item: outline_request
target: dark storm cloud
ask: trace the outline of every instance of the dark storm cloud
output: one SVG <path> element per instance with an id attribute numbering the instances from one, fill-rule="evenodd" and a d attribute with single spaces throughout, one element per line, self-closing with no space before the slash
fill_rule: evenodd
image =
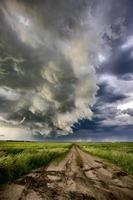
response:
<path id="1" fill-rule="evenodd" d="M 58 140 L 64 140 L 62 141 L 70 140 L 82 142 L 89 142 L 96 141 L 101 142 L 124 141 L 129 141 L 129 142 L 133 141 L 133 137 L 132 130 L 133 127 L 128 127 L 129 126 L 125 127 L 121 127 L 121 130 L 117 130 L 113 127 L 114 128 L 107 128 L 109 129 L 104 128 L 99 132 L 89 129 L 81 129 L 77 131 L 72 135 L 62 136 L 59 137 Z"/>
<path id="2" fill-rule="evenodd" d="M 116 50 L 114 51 L 112 56 L 107 63 L 104 63 L 99 70 L 99 73 L 106 73 L 113 74 L 119 78 L 123 79 L 127 79 L 129 80 L 131 79 L 131 75 L 133 72 L 133 57 L 131 56 L 132 50 L 133 49 L 126 50 L 124 51 L 120 49 L 116 48 Z"/>
<path id="3" fill-rule="evenodd" d="M 72 135 L 61 137 L 62 141 L 64 139 L 71 140 L 69 139 L 80 141 L 133 141 L 133 137 L 132 133 L 133 125 L 124 124 L 126 125 L 124 125 L 122 124 L 118 126 L 117 123 L 111 124 L 113 125 L 107 124 L 102 123 L 108 119 L 114 120 L 115 121 L 117 116 L 121 113 L 121 111 L 116 109 L 116 107 L 111 106 L 107 108 L 104 108 L 104 105 L 101 109 L 97 107 L 97 109 L 95 109 L 95 113 L 93 118 L 91 119 L 93 120 L 87 120 L 85 119 L 78 122 L 80 123 L 76 123 L 73 128 L 74 132 L 74 134 Z M 128 114 L 132 115 L 132 110 L 128 109 L 130 110 L 125 111 L 124 114 Z"/>
<path id="4" fill-rule="evenodd" d="M 8 110 L 12 108 L 11 107 L 10 102 L 12 105 L 12 101 L 11 103 L 10 101 L 5 99 L 6 98 L 0 97 L 0 100 L 1 112 L 7 112 L 10 111 Z"/>
<path id="5" fill-rule="evenodd" d="M 116 125 L 106 126 L 103 124 L 101 123 L 105 120 L 109 118 L 112 119 L 114 119 L 117 115 L 119 111 L 114 106 L 110 106 L 107 108 L 103 106 L 106 103 L 102 102 L 103 103 L 102 107 L 100 104 L 99 106 L 99 102 L 93 106 L 95 107 L 93 108 L 92 108 L 94 115 L 91 120 L 86 119 L 80 120 L 79 119 L 78 123 L 75 123 L 73 127 L 74 132 L 76 132 L 84 129 L 85 131 L 86 129 L 86 134 L 89 133 L 89 134 L 92 133 L 92 134 L 99 133 L 110 132 L 115 129 Z M 101 110 L 100 108 L 101 106 Z M 108 113 L 107 111 L 108 109 Z M 87 131 L 88 129 L 88 133 Z"/>
<path id="6" fill-rule="evenodd" d="M 120 94 L 122 93 L 118 92 L 116 88 L 114 88 L 107 83 L 105 82 L 104 82 L 99 85 L 99 89 L 97 95 L 99 97 L 99 101 L 102 101 L 104 103 L 112 103 L 122 100 L 127 99 L 125 98 L 129 97 L 124 94 Z"/>
<path id="7" fill-rule="evenodd" d="M 126 81 L 132 81 L 133 79 L 133 74 L 129 73 L 125 74 L 119 77 L 122 79 Z"/>
<path id="8" fill-rule="evenodd" d="M 128 8 L 126 0 L 118 1 L 112 0 L 108 2 L 104 0 L 55 0 L 39 0 L 36 2 L 35 0 L 25 1 L 27 0 L 11 1 L 5 0 L 0 3 L 0 93 L 1 91 L 0 100 L 1 105 L 0 110 L 0 120 L 7 125 L 17 125 L 41 129 L 41 134 L 43 133 L 42 128 L 49 134 L 55 135 L 58 133 L 66 133 L 71 132 L 71 125 L 81 119 L 91 119 L 93 112 L 95 115 L 91 121 L 83 122 L 83 126 L 91 130 L 103 130 L 102 122 L 107 118 L 113 118 L 117 112 L 114 108 L 108 115 L 100 111 L 100 106 L 93 109 L 92 108 L 96 101 L 97 85 L 95 67 L 99 65 L 98 56 L 103 53 L 109 54 L 115 41 L 120 42 L 126 34 L 126 29 L 127 23 L 124 18 L 128 18 Z M 98 100 L 102 108 L 104 103 L 114 103 L 126 99 L 128 96 L 117 91 L 112 87 L 108 83 L 99 85 Z M 123 64 L 120 60 L 127 57 L 121 54 L 114 56 L 108 67 L 100 66 L 99 71 L 123 75 L 131 73 L 131 64 L 125 61 L 128 67 L 121 70 L 120 65 Z"/>
<path id="9" fill-rule="evenodd" d="M 133 117 L 133 109 L 129 108 L 125 110 L 122 112 L 125 114 L 127 114 Z"/>
<path id="10" fill-rule="evenodd" d="M 93 117 L 93 119 L 91 120 L 83 119 L 85 120 L 79 120 L 79 122 L 74 124 L 73 129 L 75 133 L 77 130 L 84 129 L 88 129 L 92 131 L 92 130 L 95 131 L 96 131 L 97 128 L 99 128 L 100 122 L 101 121 L 102 121 L 101 117 L 99 120 L 97 117 Z"/>
<path id="11" fill-rule="evenodd" d="M 106 53 L 105 56 L 105 61 L 103 60 L 100 67 L 97 70 L 97 75 L 100 80 L 103 79 L 99 84 L 99 89 L 97 95 L 97 102 L 94 106 L 93 110 L 94 116 L 91 121 L 87 120 L 79 121 L 79 124 L 75 124 L 74 128 L 75 134 L 80 139 L 91 140 L 96 140 L 113 139 L 133 140 L 132 133 L 133 125 L 133 120 L 132 109 L 127 109 L 123 107 L 123 110 L 119 110 L 117 106 L 125 102 L 131 104 L 132 100 L 132 85 L 133 75 L 132 77 L 133 71 L 133 47 L 123 50 L 122 47 L 127 41 L 125 35 L 124 38 L 120 37 L 121 33 L 120 27 L 110 27 L 108 35 L 105 35 L 106 40 L 110 42 L 112 46 L 112 51 L 110 56 L 106 58 Z M 127 7 L 128 12 L 126 13 L 125 20 L 125 24 L 127 35 L 131 35 L 132 19 L 133 15 L 132 14 L 132 6 L 128 5 L 133 5 L 133 1 L 127 1 Z M 107 38 L 110 33 L 115 39 L 114 41 Z M 113 34 L 113 29 L 117 35 Z M 123 9 L 122 12 L 124 11 L 127 9 Z"/>
<path id="12" fill-rule="evenodd" d="M 25 5 L 30 12 L 33 17 L 36 17 L 36 11 L 38 12 L 39 10 L 38 16 L 38 20 L 39 18 L 42 24 L 43 22 L 44 27 L 49 30 L 52 31 L 57 34 L 57 32 L 58 32 L 60 36 L 65 37 L 71 36 L 71 32 L 75 34 L 73 30 L 79 26 L 79 21 L 81 20 L 82 12 L 85 12 L 90 5 L 89 6 L 88 2 L 87 0 L 79 0 L 75 1 L 71 0 L 66 1 L 58 0 L 55 1 L 51 0 L 44 0 L 46 1 L 38 0 L 37 4 L 36 1 L 37 0 L 30 1 L 22 0 L 19 2 L 25 3 Z M 89 2 L 91 5 L 92 3 L 92 1 Z M 32 10 L 31 8 L 32 5 Z"/>
<path id="13" fill-rule="evenodd" d="M 131 52 L 133 51 L 129 50 L 127 51 L 120 52 L 122 53 L 118 56 L 119 57 L 115 59 L 113 65 L 114 63 L 113 67 L 113 70 L 115 74 L 120 75 L 133 73 L 133 59 L 131 55 Z"/>
<path id="14" fill-rule="evenodd" d="M 90 59 L 93 53 L 91 50 L 94 44 L 89 42 L 91 46 L 89 50 L 86 40 L 88 40 L 92 37 L 94 30 L 89 30 L 84 14 L 87 16 L 88 8 L 91 7 L 92 1 L 88 5 L 88 1 L 58 1 L 38 1 L 36 5 L 36 1 L 17 1 L 13 0 L 12 2 L 6 0 L 0 3 L 0 53 L 0 86 L 3 94 L 1 100 L 1 105 L 3 105 L 0 110 L 2 123 L 3 122 L 14 125 L 15 124 L 35 127 L 39 126 L 43 127 L 51 132 L 51 130 L 58 130 L 71 131 L 70 127 L 74 122 L 80 118 L 85 117 L 91 118 L 92 113 L 89 107 L 95 102 L 95 96 L 97 88 L 95 78 L 95 70 Z M 96 36 L 96 40 L 101 39 Z M 83 72 L 82 65 L 84 65 L 84 70 Z M 84 90 L 81 88 L 84 84 Z M 15 99 L 11 99 L 13 95 Z M 9 94 L 6 94 L 7 90 Z"/>
<path id="15" fill-rule="evenodd" d="M 117 3 L 123 5 L 120 10 L 119 8 L 117 11 L 120 15 L 123 12 L 124 21 L 125 35 L 122 36 L 124 37 L 120 37 L 123 27 L 120 31 L 120 27 L 118 26 L 113 26 L 112 29 L 116 29 L 114 31 L 118 33 L 116 39 L 112 41 L 106 36 L 104 37 L 110 42 L 112 50 L 111 53 L 107 59 L 106 62 L 102 63 L 100 67 L 97 71 L 100 74 L 111 74 L 115 76 L 117 76 L 117 78 L 125 80 L 132 80 L 133 68 L 133 58 L 132 54 L 133 50 L 132 39 L 133 24 L 132 22 L 133 14 L 132 10 L 133 2 L 132 0 L 127 0 L 125 1 L 117 1 Z M 112 13 L 113 18 L 115 16 L 113 12 Z M 129 47 L 125 47 L 128 43 Z"/>

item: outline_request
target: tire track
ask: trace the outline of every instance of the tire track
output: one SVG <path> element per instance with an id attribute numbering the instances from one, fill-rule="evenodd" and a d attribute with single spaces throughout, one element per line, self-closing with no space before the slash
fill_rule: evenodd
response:
<path id="1" fill-rule="evenodd" d="M 70 151 L 63 160 L 58 163 L 52 162 L 47 168 L 43 168 L 43 167 L 33 171 L 29 174 L 16 181 L 12 184 L 8 185 L 1 191 L 0 196 L 0 200 L 133 200 L 133 177 L 128 175 L 119 168 L 106 162 L 103 160 L 94 156 L 89 155 L 81 150 L 77 147 L 73 146 Z"/>

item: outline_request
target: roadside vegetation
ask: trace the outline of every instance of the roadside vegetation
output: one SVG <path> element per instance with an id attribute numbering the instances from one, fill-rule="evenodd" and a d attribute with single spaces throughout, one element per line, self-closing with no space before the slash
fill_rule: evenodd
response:
<path id="1" fill-rule="evenodd" d="M 115 142 L 117 143 L 80 143 L 79 146 L 81 149 L 93 155 L 99 156 L 100 157 L 106 159 L 114 164 L 115 164 L 120 167 L 124 170 L 130 174 L 133 174 L 133 143 L 127 142 L 128 143 L 120 142 L 122 143 Z"/>
<path id="2" fill-rule="evenodd" d="M 24 175 L 29 173 L 32 169 L 35 169 L 42 166 L 46 166 L 53 160 L 58 163 L 62 159 L 63 159 L 67 152 L 68 152 L 72 145 L 71 143 L 64 143 L 30 142 L 0 142 L 0 184 L 4 184 L 5 183 L 10 182 Z M 133 174 L 133 143 L 79 143 L 75 145 L 77 145 L 84 151 L 85 151 L 93 155 L 95 155 L 108 160 L 109 161 L 119 166 L 124 170 L 130 174 Z M 78 166 L 83 167 L 83 164 L 81 159 L 80 156 L 77 156 L 76 161 Z"/>
<path id="3" fill-rule="evenodd" d="M 68 143 L 53 143 L 33 142 L 0 142 L 0 184 L 2 184 L 13 181 L 13 180 L 18 178 L 28 173 L 33 169 L 43 166 L 48 166 L 49 162 L 65 155 L 69 150 L 72 144 Z"/>

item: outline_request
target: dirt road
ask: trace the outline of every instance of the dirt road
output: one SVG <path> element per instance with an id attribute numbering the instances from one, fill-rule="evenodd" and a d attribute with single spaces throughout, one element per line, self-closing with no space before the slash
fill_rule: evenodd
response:
<path id="1" fill-rule="evenodd" d="M 106 162 L 101 159 L 87 154 L 76 147 L 72 147 L 72 148 L 66 157 L 59 163 L 52 163 L 46 168 L 42 168 L 35 170 L 31 173 L 23 177 L 12 184 L 7 186 L 1 191 L 0 196 L 0 200 L 133 200 L 133 177 L 128 175 L 117 167 Z"/>

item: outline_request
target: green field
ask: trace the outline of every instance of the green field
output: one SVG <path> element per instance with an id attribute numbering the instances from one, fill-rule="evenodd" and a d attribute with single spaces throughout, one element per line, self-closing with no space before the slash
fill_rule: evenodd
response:
<path id="1" fill-rule="evenodd" d="M 124 170 L 130 174 L 133 174 L 133 143 L 127 142 L 126 143 L 122 142 L 121 143 L 117 142 L 115 143 L 85 143 L 79 144 L 79 147 L 83 150 L 93 155 L 95 155 L 99 157 L 103 158 L 118 166 L 119 166 Z"/>
<path id="2" fill-rule="evenodd" d="M 0 184 L 6 183 L 12 181 L 17 178 L 18 178 L 23 175 L 29 173 L 31 170 L 39 167 L 48 165 L 51 160 L 56 159 L 59 157 L 63 157 L 68 151 L 72 144 L 68 143 L 53 143 L 33 142 L 0 142 Z"/>
<path id="3" fill-rule="evenodd" d="M 36 142 L 0 142 L 0 184 L 10 182 L 20 177 L 25 174 L 29 173 L 31 170 L 42 166 L 47 166 L 51 160 L 59 160 L 63 158 L 69 150 L 73 144 L 69 143 L 58 143 Z M 93 155 L 96 155 L 109 161 L 121 167 L 130 174 L 133 174 L 133 143 L 79 143 L 75 145 L 77 145 L 84 151 L 85 151 Z M 77 159 L 78 164 L 81 165 L 81 160 Z"/>

